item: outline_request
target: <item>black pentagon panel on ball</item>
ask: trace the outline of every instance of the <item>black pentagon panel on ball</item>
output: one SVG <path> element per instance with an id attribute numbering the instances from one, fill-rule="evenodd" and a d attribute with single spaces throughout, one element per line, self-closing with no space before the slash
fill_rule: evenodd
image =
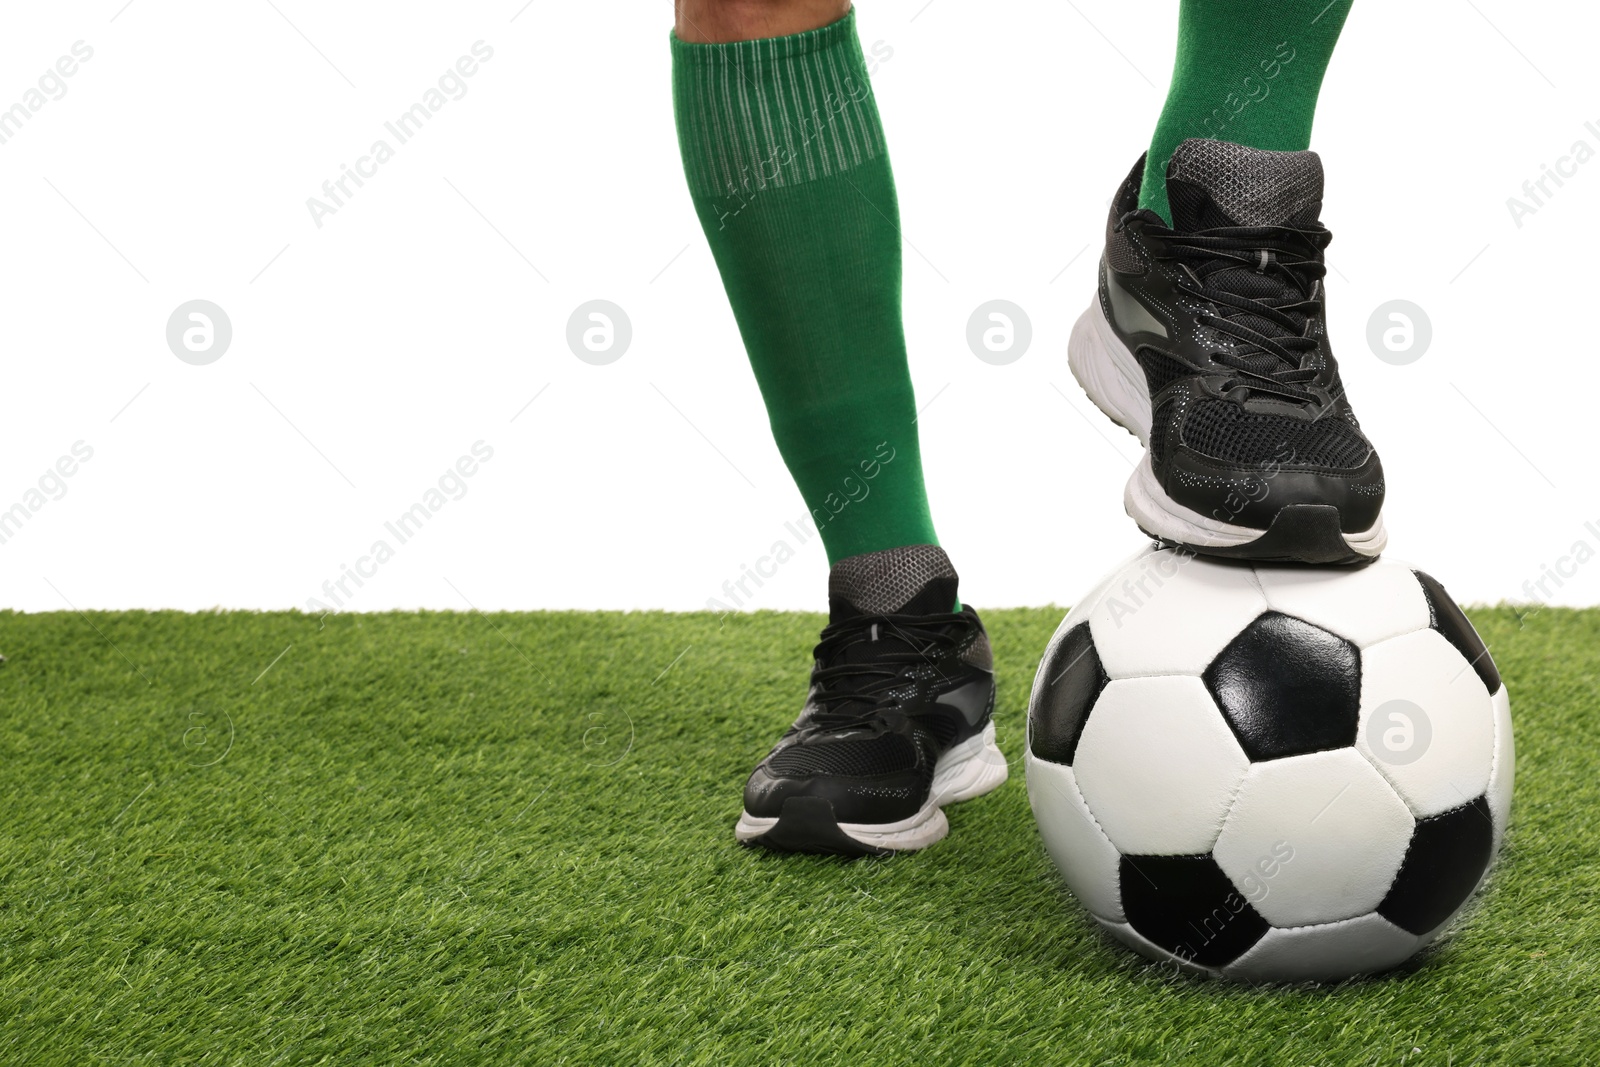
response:
<path id="1" fill-rule="evenodd" d="M 1492 860 L 1493 825 L 1488 800 L 1482 796 L 1468 803 L 1435 816 L 1419 820 L 1395 881 L 1377 910 L 1380 915 L 1406 931 L 1419 935 L 1432 931 L 1448 919 L 1468 898 Z"/>
<path id="2" fill-rule="evenodd" d="M 1203 673 L 1203 680 L 1250 759 L 1255 762 L 1353 746 L 1359 729 L 1360 651 L 1349 641 L 1295 617 L 1269 611 L 1258 617 L 1229 643 Z"/>
<path id="3" fill-rule="evenodd" d="M 1270 924 L 1253 908 L 1211 856 L 1124 856 L 1120 860 L 1119 883 L 1122 902 L 1130 925 L 1145 938 L 1183 960 L 1207 967 L 1219 967 L 1233 962 L 1266 934 Z"/>
<path id="4" fill-rule="evenodd" d="M 1495 694 L 1501 686 L 1501 679 L 1485 644 L 1463 612 L 1437 580 L 1422 571 L 1412 571 L 1423 590 L 1430 609 L 1431 628 L 1441 634 L 1469 661 L 1491 695 Z"/>
<path id="5" fill-rule="evenodd" d="M 1070 766 L 1086 719 L 1097 697 L 1109 682 L 1093 643 L 1089 625 L 1085 622 L 1073 627 L 1049 654 L 1034 692 L 1029 715 L 1030 747 L 1034 757 Z"/>

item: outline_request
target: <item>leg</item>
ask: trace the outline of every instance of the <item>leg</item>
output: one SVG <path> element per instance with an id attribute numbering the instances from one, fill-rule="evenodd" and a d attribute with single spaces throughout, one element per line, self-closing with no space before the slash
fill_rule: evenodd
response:
<path id="1" fill-rule="evenodd" d="M 688 184 L 765 401 L 777 444 L 823 537 L 830 559 L 830 623 L 816 647 L 810 693 L 798 719 L 747 781 L 737 840 L 790 851 L 878 854 L 930 845 L 948 831 L 942 806 L 990 791 L 1006 779 L 1005 761 L 992 741 L 993 674 L 988 641 L 975 611 L 959 607 L 956 573 L 936 541 L 925 495 L 900 309 L 901 253 L 895 188 L 875 103 L 847 0 L 682 0 L 673 46 L 675 111 Z"/>
<path id="2" fill-rule="evenodd" d="M 936 541 L 925 493 L 900 308 L 901 254 L 896 193 L 877 110 L 846 0 L 683 0 L 678 26 L 697 37 L 732 42 L 705 44 L 674 39 L 674 97 L 684 164 L 695 206 L 724 282 L 783 457 L 822 535 L 831 563 L 853 555 Z M 785 36 L 746 39 L 752 33 L 812 26 L 833 16 L 832 22 Z"/>

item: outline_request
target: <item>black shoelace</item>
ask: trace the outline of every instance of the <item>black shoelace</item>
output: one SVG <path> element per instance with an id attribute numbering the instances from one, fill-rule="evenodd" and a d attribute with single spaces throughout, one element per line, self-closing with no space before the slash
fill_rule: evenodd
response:
<path id="1" fill-rule="evenodd" d="M 813 673 L 815 711 L 811 721 L 816 727 L 829 730 L 874 724 L 894 699 L 892 692 L 906 684 L 908 671 L 922 664 L 937 667 L 968 638 L 971 626 L 969 617 L 961 613 L 925 615 L 887 615 L 865 616 L 827 625 L 813 653 L 820 666 Z M 841 663 L 847 646 L 879 640 L 893 640 L 907 647 L 883 649 L 868 662 Z"/>
<path id="2" fill-rule="evenodd" d="M 1167 246 L 1169 257 L 1188 267 L 1177 286 L 1186 296 L 1219 309 L 1219 314 L 1202 314 L 1197 321 L 1242 343 L 1238 350 L 1213 352 L 1213 361 L 1237 374 L 1222 385 L 1225 392 L 1237 389 L 1271 395 L 1299 403 L 1315 402 L 1318 397 L 1304 386 L 1317 379 L 1322 370 L 1313 363 L 1319 340 L 1303 335 L 1307 319 L 1321 310 L 1322 300 L 1313 295 L 1327 271 L 1320 254 L 1332 238 L 1328 229 L 1274 225 L 1245 227 L 1217 227 L 1183 233 L 1163 227 L 1151 229 Z M 1276 297 L 1245 297 L 1213 281 L 1219 274 L 1240 269 L 1274 277 L 1283 284 L 1283 295 Z M 1238 320 L 1245 315 L 1279 326 L 1281 333 L 1269 335 Z"/>

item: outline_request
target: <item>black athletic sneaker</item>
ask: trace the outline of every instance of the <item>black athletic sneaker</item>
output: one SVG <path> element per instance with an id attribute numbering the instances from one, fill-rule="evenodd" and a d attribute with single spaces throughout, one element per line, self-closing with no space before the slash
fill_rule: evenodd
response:
<path id="1" fill-rule="evenodd" d="M 1144 163 L 1141 158 L 1113 200 L 1096 300 L 1073 327 L 1068 357 L 1075 377 L 1102 412 L 1135 434 L 1148 451 L 1126 486 L 1125 508 L 1143 530 L 1158 540 L 1218 557 L 1344 564 L 1379 555 L 1387 541 L 1380 515 L 1384 494 L 1382 466 L 1346 400 L 1326 331 L 1323 251 L 1332 237 L 1319 221 L 1323 189 L 1322 163 L 1314 151 L 1274 152 L 1194 138 L 1180 144 L 1167 168 L 1172 227 L 1137 205 Z"/>
<path id="2" fill-rule="evenodd" d="M 856 856 L 922 848 L 945 837 L 949 827 L 941 806 L 992 791 L 1007 778 L 1007 763 L 995 744 L 992 717 L 995 690 L 989 641 L 977 614 L 968 606 L 954 613 L 958 579 L 945 553 L 935 545 L 917 545 L 847 558 L 833 567 L 829 582 L 830 620 L 815 650 L 810 692 L 798 720 L 750 776 L 744 792 L 744 811 L 734 831 L 739 842 L 781 850 Z"/>

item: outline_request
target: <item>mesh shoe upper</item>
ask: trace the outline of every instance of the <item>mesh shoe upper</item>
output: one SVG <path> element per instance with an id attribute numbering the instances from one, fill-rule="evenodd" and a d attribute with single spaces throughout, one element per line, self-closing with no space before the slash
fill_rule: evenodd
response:
<path id="1" fill-rule="evenodd" d="M 1224 400 L 1206 399 L 1190 408 L 1182 424 L 1183 443 L 1204 455 L 1235 463 L 1250 463 L 1282 453 L 1296 457 L 1301 462 L 1315 466 L 1342 469 L 1356 469 L 1367 459 L 1372 447 L 1353 423 L 1339 419 L 1308 421 L 1279 415 L 1250 413 L 1241 406 Z"/>

